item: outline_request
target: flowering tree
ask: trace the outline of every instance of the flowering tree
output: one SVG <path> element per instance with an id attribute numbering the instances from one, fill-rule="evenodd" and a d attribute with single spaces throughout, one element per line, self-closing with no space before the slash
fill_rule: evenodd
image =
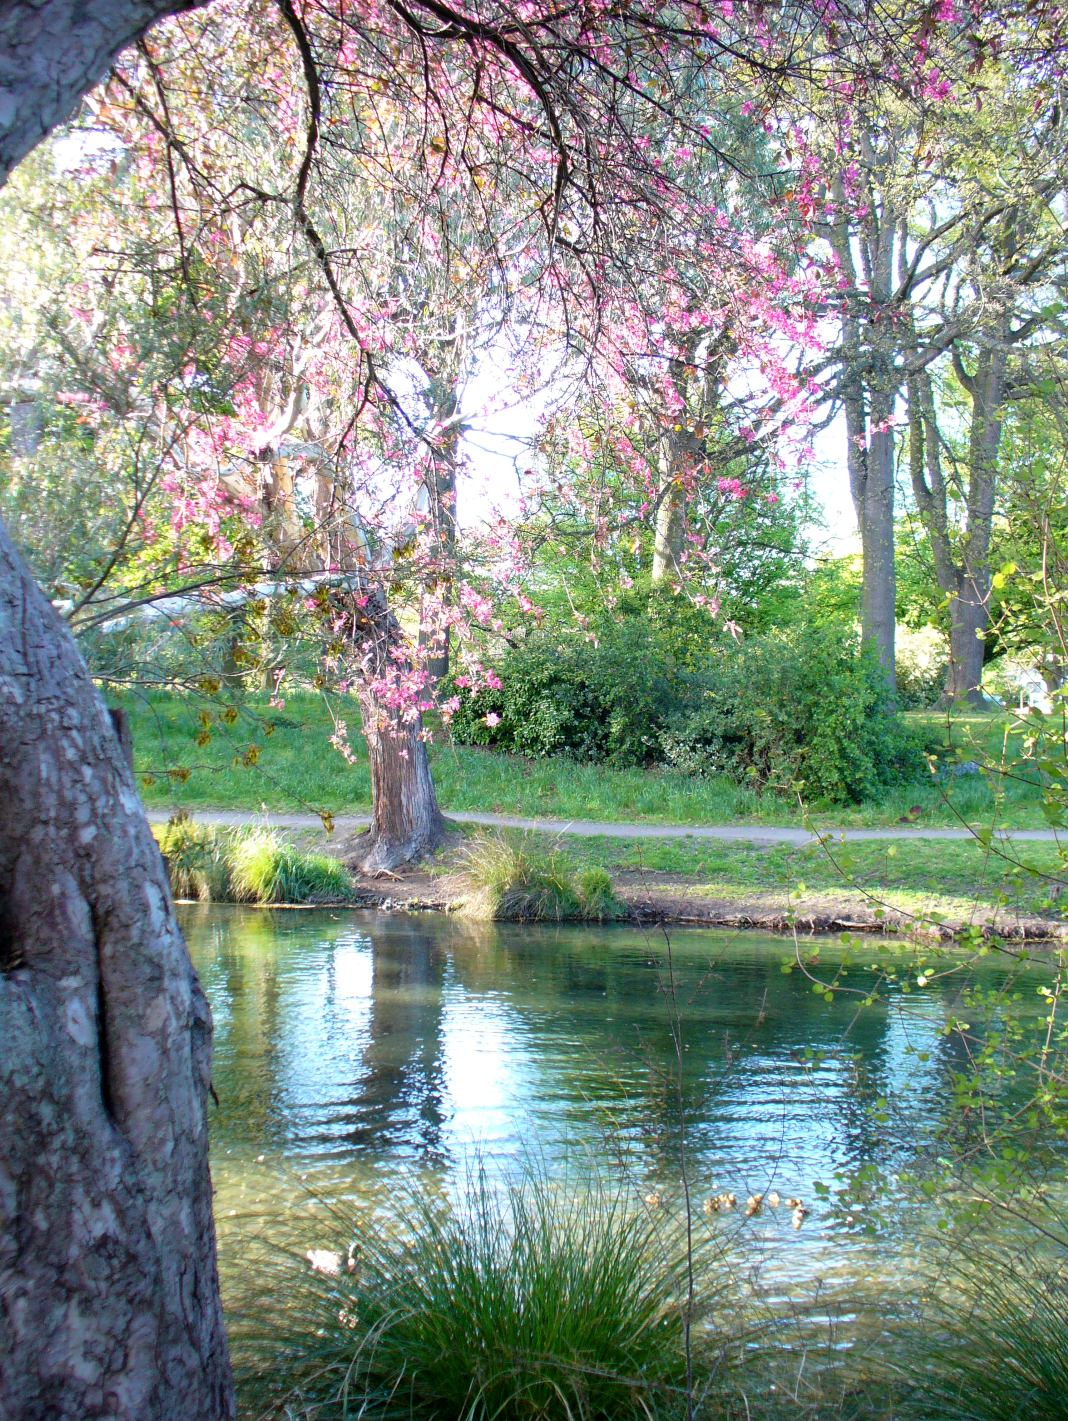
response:
<path id="1" fill-rule="evenodd" d="M 504 320 L 527 331 L 527 358 L 548 346 L 578 349 L 587 370 L 604 371 L 618 389 L 638 389 L 667 449 L 692 366 L 714 390 L 725 339 L 713 329 L 740 319 L 748 332 L 732 346 L 766 354 L 766 315 L 784 291 L 797 300 L 783 269 L 727 222 L 716 154 L 727 137 L 694 114 L 692 127 L 713 158 L 674 144 L 668 184 L 660 158 L 646 160 L 647 135 L 635 135 L 631 202 L 658 203 L 659 244 L 649 248 L 646 227 L 625 209 L 616 224 L 614 254 L 597 256 L 597 281 L 561 238 L 543 251 L 545 186 L 537 181 L 551 153 L 499 169 L 495 112 L 489 133 L 444 101 L 464 74 L 445 63 L 434 89 L 435 125 L 397 100 L 397 87 L 345 71 L 349 106 L 359 90 L 360 119 L 314 111 L 326 91 L 301 62 L 314 101 L 306 143 L 316 134 L 314 194 L 302 192 L 300 223 L 262 185 L 262 173 L 300 130 L 292 38 L 309 40 L 299 20 L 267 11 L 250 26 L 243 15 L 218 7 L 124 60 L 86 120 L 118 140 L 126 206 L 107 215 L 108 247 L 137 288 L 162 260 L 173 276 L 175 301 L 165 320 L 196 328 L 217 354 L 186 359 L 182 369 L 194 415 L 183 434 L 181 469 L 162 483 L 182 522 L 223 524 L 243 512 L 262 536 L 240 539 L 246 566 L 213 568 L 217 583 L 242 578 L 246 597 L 261 590 L 264 572 L 282 594 L 314 574 L 317 590 L 302 606 L 326 638 L 326 672 L 337 687 L 356 692 L 370 751 L 376 822 L 363 861 L 383 869 L 432 848 L 442 831 L 427 766 L 422 723 L 449 630 L 493 622 L 481 596 L 450 594 L 458 572 L 455 530 L 456 387 L 472 347 L 501 335 Z M 516 591 L 521 551 L 513 540 L 489 537 L 480 548 L 505 590 Z M 681 509 L 691 466 L 673 455 L 651 498 L 656 507 Z M 245 358 L 240 373 L 230 367 L 226 414 L 210 404 L 218 349 L 237 340 Z M 418 599 L 425 636 L 413 644 L 404 636 L 405 608 Z M 169 250 L 155 219 L 145 228 L 144 210 L 173 223 Z M 311 171 L 307 145 L 296 175 L 298 190 Z M 475 166 L 468 183 L 448 159 L 455 142 L 457 164 Z M 662 545 L 679 536 L 660 514 Z M 755 294 L 747 303 L 736 296 L 742 275 Z M 414 372 L 423 378 L 415 399 L 405 396 Z M 148 371 L 147 403 L 159 405 Z"/>
<path id="2" fill-rule="evenodd" d="M 792 80 L 861 83 L 901 73 L 899 57 L 941 21 L 926 5 L 879 11 L 866 6 L 584 5 L 560 11 L 501 2 L 463 10 L 437 0 L 333 9 L 281 0 L 277 11 L 223 6 L 205 12 L 229 47 L 207 45 L 217 72 L 199 81 L 236 97 L 229 111 L 175 121 L 176 88 L 151 45 L 115 73 L 146 138 L 136 153 L 174 219 L 179 309 L 198 310 L 201 264 L 240 271 L 251 232 L 271 276 L 290 264 L 306 300 L 298 327 L 260 312 L 251 325 L 275 336 L 249 365 L 246 414 L 216 448 L 205 415 L 182 433 L 182 445 L 215 465 L 211 506 L 252 496 L 243 477 L 254 454 L 265 470 L 255 494 L 276 519 L 269 579 L 319 543 L 325 577 L 311 601 L 351 643 L 385 757 L 402 778 L 400 842 L 425 842 L 430 800 L 419 778 L 419 673 L 412 675 L 387 596 L 394 581 L 382 534 L 361 532 L 350 505 L 336 510 L 324 470 L 361 468 L 370 494 L 381 464 L 362 450 L 392 451 L 386 420 L 363 443 L 362 416 L 393 403 L 382 369 L 390 304 L 372 283 L 365 294 L 352 276 L 374 247 L 334 228 L 323 195 L 337 127 L 350 131 L 349 153 L 362 153 L 385 93 L 414 136 L 391 176 L 402 209 L 410 173 L 431 191 L 473 186 L 490 210 L 505 190 L 516 212 L 500 269 L 539 294 L 563 338 L 578 334 L 595 346 L 609 316 L 637 298 L 650 331 L 657 325 L 634 273 L 655 270 L 671 233 L 708 230 L 706 202 L 661 155 L 706 140 L 698 114 L 736 81 L 776 96 Z M 205 1116 L 210 1067 L 210 1017 L 173 917 L 164 873 L 106 715 L 71 639 L 5 536 L 0 532 L 0 783 L 0 901 L 4 906 L 0 1011 L 7 1041 L 2 1098 L 5 1186 L 0 1217 L 0 1405 L 13 1414 L 158 1418 L 231 1416 L 232 1399 L 215 1274 Z M 7 173 L 168 5 L 146 0 L 6 0 L 0 9 L 0 177 Z M 303 412 L 296 337 L 319 351 L 317 381 L 342 411 L 318 469 L 336 536 L 349 548 L 337 567 L 288 476 L 284 443 Z M 1059 17 L 1039 8 L 1021 13 L 1027 43 L 1060 50 Z M 165 38 L 195 97 L 198 60 L 182 21 Z M 728 221 L 709 230 L 726 276 L 744 277 Z M 1005 11 L 971 13 L 958 35 L 997 33 Z M 245 130 L 258 163 L 231 173 L 231 138 Z M 177 405 L 196 411 L 197 368 Z"/>

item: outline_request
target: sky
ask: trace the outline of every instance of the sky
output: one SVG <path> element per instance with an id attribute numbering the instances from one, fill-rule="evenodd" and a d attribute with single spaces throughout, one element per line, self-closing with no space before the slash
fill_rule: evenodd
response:
<path id="1" fill-rule="evenodd" d="M 840 416 L 827 429 L 819 434 L 814 443 L 815 453 L 810 473 L 811 485 L 816 501 L 822 509 L 825 526 L 816 541 L 825 544 L 825 555 L 839 557 L 859 551 L 859 533 L 850 491 L 846 463 L 846 433 L 844 417 Z"/>

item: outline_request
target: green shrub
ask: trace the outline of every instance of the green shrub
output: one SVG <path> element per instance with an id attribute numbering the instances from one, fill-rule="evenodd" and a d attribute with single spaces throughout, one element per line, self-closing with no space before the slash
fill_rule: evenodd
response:
<path id="1" fill-rule="evenodd" d="M 226 901 L 230 897 L 229 870 L 226 858 L 226 847 L 213 827 L 196 823 L 185 811 L 181 811 L 165 825 L 158 837 L 159 847 L 167 865 L 172 894 L 177 899 L 192 899 L 202 901 Z"/>
<path id="2" fill-rule="evenodd" d="M 471 697 L 464 689 L 452 729 L 456 739 L 537 757 L 559 754 L 579 760 L 628 765 L 664 762 L 689 775 L 722 773 L 757 790 L 802 791 L 810 801 L 861 802 L 883 788 L 923 774 L 921 749 L 896 713 L 898 705 L 876 660 L 861 653 L 849 625 L 802 625 L 735 643 L 730 640 L 709 646 L 699 666 L 681 667 L 665 649 L 665 635 L 641 618 L 628 618 L 597 643 L 571 633 L 533 633 L 494 663 L 503 686 Z"/>
<path id="3" fill-rule="evenodd" d="M 906 710 L 923 709 L 936 706 L 944 694 L 948 665 L 948 644 L 946 636 L 935 628 L 927 627 L 917 629 L 898 625 L 896 641 L 896 667 L 897 697 L 901 708 Z"/>
<path id="4" fill-rule="evenodd" d="M 184 810 L 168 822 L 157 838 L 166 863 L 173 897 L 217 902 L 286 903 L 345 903 L 353 897 L 351 878 L 341 863 L 324 855 L 303 853 L 280 840 L 272 831 L 257 830 L 232 840 L 218 834 L 214 827 L 196 823 Z"/>
<path id="5" fill-rule="evenodd" d="M 464 909 L 468 915 L 491 921 L 556 921 L 616 918 L 622 913 L 607 873 L 601 868 L 589 868 L 576 875 L 568 856 L 557 848 L 546 849 L 528 839 L 497 836 L 475 840 L 468 849 L 466 875 L 472 891 Z"/>
<path id="6" fill-rule="evenodd" d="M 271 1395 L 279 1415 L 452 1421 L 650 1421 L 659 1416 L 683 1416 L 686 1372 L 679 1296 L 686 1276 L 679 1233 L 652 1211 L 635 1211 L 597 1187 L 577 1198 L 547 1184 L 515 1188 L 503 1196 L 479 1182 L 454 1205 L 427 1193 L 408 1192 L 389 1210 L 400 1222 L 384 1221 L 378 1212 L 357 1227 L 350 1246 L 324 1258 L 330 1273 L 290 1273 L 269 1291 L 281 1301 L 276 1328 L 267 1321 L 259 1344 L 241 1351 L 259 1353 L 263 1362 L 242 1379 L 242 1390 L 260 1402 Z M 703 1387 L 709 1369 L 704 1355 L 698 1361 L 696 1387 Z M 699 1277 L 716 1276 L 699 1255 Z M 255 1296 L 251 1309 L 258 1315 L 264 1297 Z"/>
<path id="7" fill-rule="evenodd" d="M 660 736 L 666 759 L 676 768 L 692 774 L 725 773 L 756 788 L 802 793 L 809 802 L 857 803 L 877 795 L 880 789 L 915 777 L 924 769 L 920 745 L 897 714 L 896 700 L 876 659 L 861 652 L 846 629 L 801 627 L 714 649 L 700 683 L 695 683 L 693 708 L 675 716 Z"/>
<path id="8" fill-rule="evenodd" d="M 351 900 L 353 893 L 351 880 L 342 863 L 325 855 L 304 853 L 282 841 L 271 831 L 257 830 L 235 841 L 229 851 L 231 892 L 235 901 L 265 904 L 319 902 L 343 903 Z"/>
<path id="9" fill-rule="evenodd" d="M 495 665 L 504 685 L 498 690 L 482 690 L 474 699 L 460 686 L 460 708 L 452 722 L 454 735 L 461 743 L 489 745 L 534 757 L 561 754 L 580 761 L 606 761 L 618 766 L 636 765 L 661 758 L 657 731 L 675 703 L 674 685 L 678 675 L 673 659 L 662 649 L 656 630 L 645 620 L 630 617 L 592 641 L 581 634 L 531 632 Z M 487 713 L 499 718 L 495 725 L 486 725 Z"/>
<path id="10" fill-rule="evenodd" d="M 574 881 L 577 893 L 582 905 L 584 919 L 600 921 L 611 920 L 622 916 L 623 908 L 616 896 L 609 873 L 599 866 L 587 866 L 576 873 Z"/>

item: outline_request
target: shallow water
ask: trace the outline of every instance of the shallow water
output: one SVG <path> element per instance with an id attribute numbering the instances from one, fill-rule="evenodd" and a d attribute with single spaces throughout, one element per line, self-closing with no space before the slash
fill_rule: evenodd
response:
<path id="1" fill-rule="evenodd" d="M 876 1244 L 829 1217 L 813 1186 L 869 1162 L 893 1174 L 938 1115 L 941 1077 L 956 1046 L 942 1030 L 957 1001 L 958 984 L 900 995 L 857 1015 L 856 999 L 822 1000 L 801 973 L 782 973 L 793 943 L 767 934 L 681 931 L 666 937 L 625 927 L 541 927 L 474 924 L 438 915 L 393 916 L 366 912 L 259 910 L 217 906 L 179 910 L 215 1018 L 213 1161 L 223 1274 L 234 1265 L 251 1222 L 267 1239 L 284 1226 L 311 1247 L 326 1240 L 321 1203 L 386 1191 L 399 1174 L 424 1173 L 438 1184 L 464 1180 L 476 1159 L 490 1171 L 574 1174 L 592 1163 L 609 1179 L 670 1210 L 681 1206 L 678 1060 L 671 1020 L 680 1020 L 685 1140 L 693 1196 L 702 1225 L 719 1231 L 734 1253 L 778 1283 L 857 1280 L 893 1261 L 902 1270 L 917 1221 L 905 1218 Z M 771 1192 L 804 1198 L 812 1212 L 795 1231 L 786 1206 L 743 1220 L 746 1197 Z M 869 1102 L 890 1095 L 907 1105 L 910 1134 L 875 1122 Z M 706 1221 L 699 1206 L 712 1190 L 735 1192 L 739 1208 Z"/>

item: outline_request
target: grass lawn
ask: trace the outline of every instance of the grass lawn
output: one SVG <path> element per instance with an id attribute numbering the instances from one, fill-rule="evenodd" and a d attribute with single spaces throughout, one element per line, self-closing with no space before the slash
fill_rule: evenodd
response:
<path id="1" fill-rule="evenodd" d="M 351 766 L 329 742 L 335 728 L 322 698 L 309 693 L 288 695 L 282 711 L 270 711 L 265 698 L 242 701 L 234 724 L 226 725 L 212 707 L 172 694 L 124 699 L 132 721 L 136 764 L 144 800 L 150 807 L 293 811 L 366 812 L 370 806 L 369 778 L 354 702 L 344 709 L 357 762 Z M 582 765 L 564 759 L 534 760 L 442 743 L 440 735 L 429 751 L 439 799 L 444 809 L 652 824 L 801 824 L 803 811 L 796 801 L 770 794 L 762 797 L 724 777 L 692 778 L 668 770 L 616 769 L 603 765 Z M 990 784 L 981 775 L 956 775 L 948 780 L 946 795 L 928 779 L 887 793 L 881 800 L 856 806 L 810 805 L 815 823 L 851 827 L 893 824 L 906 815 L 924 824 L 990 823 L 995 799 Z M 949 759 L 959 747 L 967 758 L 986 749 L 996 754 L 1003 732 L 997 718 L 959 716 L 950 728 L 936 713 L 912 713 L 908 717 L 927 746 Z M 1008 787 L 999 822 L 1008 827 L 1043 827 L 1036 787 L 1015 783 Z"/>
<path id="2" fill-rule="evenodd" d="M 862 901 L 869 894 L 890 907 L 913 913 L 933 911 L 967 919 L 976 907 L 998 907 L 1024 915 L 1060 916 L 1050 908 L 1050 884 L 1041 873 L 1058 874 L 1059 860 L 1055 844 L 1027 843 L 1005 857 L 972 841 L 850 842 L 847 836 L 824 847 L 779 845 L 768 847 L 680 840 L 621 841 L 607 838 L 567 840 L 566 849 L 577 864 L 595 863 L 613 872 L 648 872 L 651 887 L 665 875 L 685 880 L 687 889 L 704 897 L 740 901 L 767 894 L 782 900 L 795 893 L 800 907 L 807 900 L 830 896 L 840 901 Z"/>

